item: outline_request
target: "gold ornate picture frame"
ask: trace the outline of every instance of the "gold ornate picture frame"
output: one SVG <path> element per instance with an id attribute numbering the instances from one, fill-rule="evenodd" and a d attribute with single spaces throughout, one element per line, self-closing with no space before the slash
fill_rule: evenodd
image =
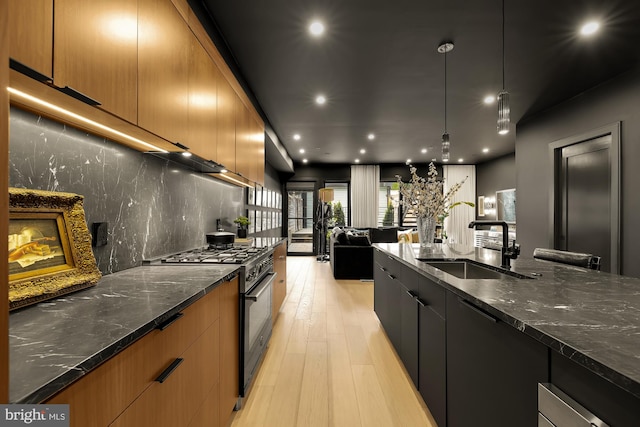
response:
<path id="1" fill-rule="evenodd" d="M 96 264 L 91 245 L 91 236 L 86 224 L 83 203 L 83 197 L 78 194 L 13 188 L 9 188 L 9 296 L 10 310 L 16 309 L 95 285 L 101 276 Z"/>

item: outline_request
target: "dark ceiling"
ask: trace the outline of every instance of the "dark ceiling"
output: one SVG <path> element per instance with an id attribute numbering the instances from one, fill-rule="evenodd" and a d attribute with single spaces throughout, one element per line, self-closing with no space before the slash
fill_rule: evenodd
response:
<path id="1" fill-rule="evenodd" d="M 353 163 L 357 157 L 363 163 L 399 163 L 411 158 L 415 162 L 441 158 L 441 135 L 444 130 L 444 55 L 437 53 L 437 46 L 447 39 L 456 46 L 447 56 L 447 129 L 451 137 L 451 163 L 479 163 L 514 151 L 515 124 L 636 66 L 640 55 L 640 0 L 505 0 L 505 86 L 511 97 L 511 132 L 503 137 L 496 132 L 497 104 L 486 106 L 481 100 L 488 94 L 496 94 L 502 86 L 502 4 L 500 0 L 327 0 L 311 1 L 277 0 L 192 0 L 205 6 L 232 56 L 269 123 L 296 164 L 306 158 L 311 163 Z M 601 21 L 601 31 L 587 38 L 578 34 L 579 26 L 593 17 Z M 323 37 L 310 37 L 308 26 L 314 18 L 321 19 L 327 28 Z M 316 106 L 313 99 L 319 92 L 327 96 L 326 106 Z M 199 13 L 205 27 L 213 28 L 207 17 Z M 371 132 L 377 135 L 372 142 L 366 138 Z M 296 132 L 302 136 L 298 142 L 293 137 Z"/>

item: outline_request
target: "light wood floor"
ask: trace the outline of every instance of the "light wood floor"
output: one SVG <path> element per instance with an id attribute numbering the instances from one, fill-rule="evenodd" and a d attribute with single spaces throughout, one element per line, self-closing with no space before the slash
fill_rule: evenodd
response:
<path id="1" fill-rule="evenodd" d="M 300 426 L 391 427 L 436 426 L 422 399 L 412 384 L 373 311 L 373 282 L 334 280 L 328 263 L 318 263 L 314 257 L 287 257 L 288 293 L 275 326 L 268 350 L 242 409 L 235 413 L 232 427 L 251 426 Z"/>

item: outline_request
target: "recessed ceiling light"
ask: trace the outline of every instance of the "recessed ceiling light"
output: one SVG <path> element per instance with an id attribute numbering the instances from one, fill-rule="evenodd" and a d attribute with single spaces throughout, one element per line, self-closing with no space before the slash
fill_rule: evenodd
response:
<path id="1" fill-rule="evenodd" d="M 371 133 L 369 134 L 368 134 L 367 138 L 370 140 L 374 140 L 375 138 L 375 134 Z"/>
<path id="2" fill-rule="evenodd" d="M 323 95 L 318 95 L 317 97 L 316 95 L 315 102 L 319 105 L 324 105 L 326 102 L 326 97 Z"/>
<path id="3" fill-rule="evenodd" d="M 412 162 L 412 158 L 411 160 L 410 158 L 406 160 L 406 164 L 410 164 Z"/>
<path id="4" fill-rule="evenodd" d="M 305 149 L 302 148 L 298 151 L 301 153 L 305 153 Z"/>
<path id="5" fill-rule="evenodd" d="M 485 96 L 485 99 L 484 97 L 483 101 L 485 104 L 490 104 L 494 103 L 496 99 L 494 95 L 487 95 L 489 96 Z"/>
<path id="6" fill-rule="evenodd" d="M 465 160 L 463 158 L 459 158 L 458 161 L 460 163 L 461 163 Z"/>
<path id="7" fill-rule="evenodd" d="M 505 135 L 509 133 L 509 129 L 506 129 L 498 131 L 499 134 L 501 135 Z"/>
<path id="8" fill-rule="evenodd" d="M 484 153 L 488 153 L 489 152 L 489 148 L 483 148 L 482 152 Z"/>
<path id="9" fill-rule="evenodd" d="M 441 161 L 445 162 L 448 162 L 448 159 L 444 159 Z"/>
<path id="10" fill-rule="evenodd" d="M 325 29 L 325 27 L 323 23 L 317 20 L 312 22 L 309 26 L 309 31 L 312 35 L 316 37 L 320 36 L 324 33 Z"/>
<path id="11" fill-rule="evenodd" d="M 600 24 L 596 21 L 591 21 L 586 23 L 581 27 L 580 32 L 583 35 L 587 36 L 591 35 L 595 33 L 599 30 L 600 26 Z"/>
<path id="12" fill-rule="evenodd" d="M 360 161 L 357 157 L 355 160 L 355 163 L 359 163 Z"/>
<path id="13" fill-rule="evenodd" d="M 308 164 L 308 159 L 305 158 L 301 161 L 306 164 L 307 162 Z"/>
<path id="14" fill-rule="evenodd" d="M 363 154 L 367 153 L 366 152 L 366 150 L 364 149 L 360 149 L 360 153 Z"/>
<path id="15" fill-rule="evenodd" d="M 425 154 L 426 152 L 427 154 L 427 150 L 428 149 L 425 148 L 421 149 L 421 153 Z"/>
<path id="16" fill-rule="evenodd" d="M 301 138 L 300 134 L 294 134 L 293 137 L 293 139 L 297 141 L 301 139 Z"/>

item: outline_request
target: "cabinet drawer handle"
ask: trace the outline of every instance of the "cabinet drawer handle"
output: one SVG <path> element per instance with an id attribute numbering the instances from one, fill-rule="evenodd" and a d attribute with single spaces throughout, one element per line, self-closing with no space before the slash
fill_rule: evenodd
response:
<path id="1" fill-rule="evenodd" d="M 385 267 L 381 267 L 380 265 L 379 269 L 384 272 L 387 272 L 387 269 Z"/>
<path id="2" fill-rule="evenodd" d="M 411 298 L 416 299 L 418 298 L 417 294 L 416 294 L 412 291 L 409 290 L 405 291 Z"/>
<path id="3" fill-rule="evenodd" d="M 163 331 L 176 321 L 183 316 L 183 312 L 178 312 L 157 326 L 156 329 Z"/>
<path id="4" fill-rule="evenodd" d="M 183 361 L 183 358 L 177 358 L 153 381 L 155 381 L 161 383 L 163 383 L 175 370 Z"/>
<path id="5" fill-rule="evenodd" d="M 68 86 L 63 87 L 65 88 L 58 88 L 59 91 L 64 93 L 80 101 L 92 106 L 97 106 L 101 105 L 101 103 L 82 93 Z"/>
<path id="6" fill-rule="evenodd" d="M 391 280 L 395 280 L 396 278 L 396 277 L 390 274 L 388 274 L 388 276 Z"/>
<path id="7" fill-rule="evenodd" d="M 52 78 L 43 74 L 24 64 L 12 58 L 9 58 L 10 68 L 40 82 L 48 83 L 53 82 Z"/>
<path id="8" fill-rule="evenodd" d="M 460 302 L 472 310 L 486 319 L 495 323 L 497 323 L 498 319 L 481 309 L 477 307 L 473 304 L 465 300 L 461 299 L 459 299 Z"/>
<path id="9" fill-rule="evenodd" d="M 416 298 L 417 302 L 421 305 L 419 306 L 426 307 L 428 304 L 419 298 Z"/>

